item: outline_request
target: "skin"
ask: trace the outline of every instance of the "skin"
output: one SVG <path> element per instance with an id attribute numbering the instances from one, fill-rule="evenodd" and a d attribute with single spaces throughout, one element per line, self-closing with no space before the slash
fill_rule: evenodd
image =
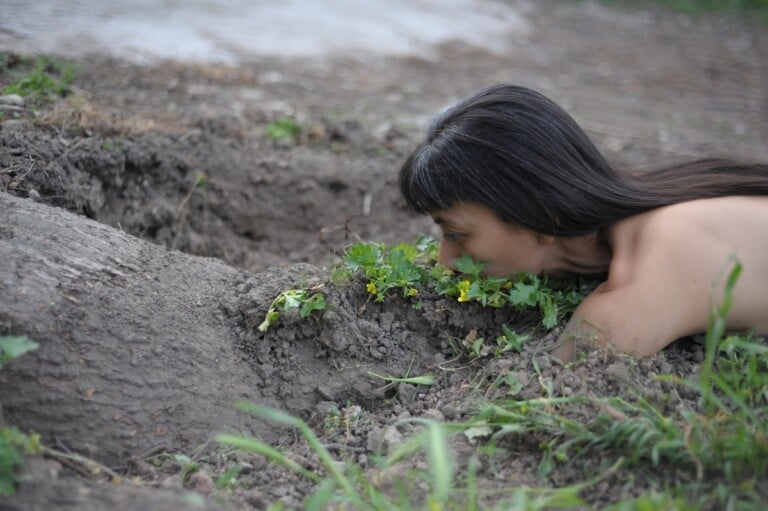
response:
<path id="1" fill-rule="evenodd" d="M 574 357 L 576 342 L 589 342 L 618 351 L 644 356 L 658 352 L 676 339 L 706 331 L 710 309 L 722 300 L 725 279 L 736 257 L 744 267 L 737 283 L 727 325 L 730 330 L 768 333 L 768 198 L 734 196 L 691 201 L 656 209 L 621 221 L 604 231 L 577 238 L 557 238 L 503 222 L 487 207 L 472 203 L 464 203 L 432 215 L 443 232 L 439 262 L 452 267 L 454 259 L 466 254 L 487 264 L 486 275 L 507 276 L 518 271 L 559 276 L 570 274 L 604 274 L 607 279 L 581 303 L 566 326 L 554 355 L 566 362 Z"/>

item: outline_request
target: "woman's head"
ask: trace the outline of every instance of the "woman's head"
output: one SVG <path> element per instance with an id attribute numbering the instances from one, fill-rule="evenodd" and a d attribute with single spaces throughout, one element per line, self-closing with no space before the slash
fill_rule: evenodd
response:
<path id="1" fill-rule="evenodd" d="M 477 92 L 446 111 L 434 120 L 423 142 L 408 157 L 400 170 L 399 185 L 407 204 L 417 212 L 434 214 L 464 203 L 480 204 L 494 211 L 501 221 L 518 225 L 539 233 L 560 236 L 577 236 L 601 229 L 616 221 L 624 206 L 624 184 L 586 135 L 570 116 L 553 102 L 537 92 L 519 86 L 497 85 Z"/>
<path id="2" fill-rule="evenodd" d="M 612 168 L 573 119 L 553 102 L 535 91 L 518 86 L 498 85 L 477 92 L 441 114 L 431 125 L 425 139 L 409 156 L 400 170 L 399 187 L 408 205 L 417 212 L 431 214 L 444 231 L 441 258 L 446 261 L 464 254 L 492 263 L 488 269 L 497 274 L 508 270 L 588 272 L 602 268 L 602 254 L 594 251 L 597 233 L 623 219 L 655 208 L 690 200 L 731 195 L 768 195 L 768 165 L 761 163 L 743 163 L 721 159 L 702 159 L 639 173 L 619 173 Z M 570 255 L 564 266 L 562 254 Z"/>

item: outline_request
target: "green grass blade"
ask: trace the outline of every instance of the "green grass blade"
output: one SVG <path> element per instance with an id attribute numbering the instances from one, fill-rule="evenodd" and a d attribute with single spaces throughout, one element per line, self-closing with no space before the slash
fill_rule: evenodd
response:
<path id="1" fill-rule="evenodd" d="M 235 447 L 258 454 L 269 460 L 285 467 L 315 482 L 320 482 L 320 477 L 288 458 L 284 454 L 263 442 L 250 438 L 235 435 L 225 434 L 219 434 L 214 438 L 217 442 Z"/>
<path id="2" fill-rule="evenodd" d="M 325 468 L 349 497 L 355 501 L 361 501 L 360 497 L 354 486 L 339 468 L 336 461 L 307 424 L 300 419 L 273 408 L 258 405 L 245 401 L 236 401 L 237 406 L 246 411 L 262 418 L 292 426 L 297 428 L 305 439 L 310 447 L 316 454 Z"/>
<path id="3" fill-rule="evenodd" d="M 431 470 L 432 480 L 432 499 L 444 506 L 450 494 L 452 477 L 452 464 L 446 441 L 446 433 L 440 423 L 430 421 L 428 425 L 428 457 Z"/>

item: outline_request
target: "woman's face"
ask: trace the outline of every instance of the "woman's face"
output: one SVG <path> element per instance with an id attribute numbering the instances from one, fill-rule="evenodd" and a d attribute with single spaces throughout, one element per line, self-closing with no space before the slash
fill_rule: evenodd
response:
<path id="1" fill-rule="evenodd" d="M 432 215 L 442 232 L 439 262 L 452 268 L 455 260 L 464 255 L 468 255 L 476 262 L 487 263 L 483 275 L 490 276 L 506 277 L 518 272 L 542 273 L 553 271 L 552 260 L 554 237 L 536 233 L 527 229 L 503 222 L 487 207 L 472 203 L 464 203 Z"/>

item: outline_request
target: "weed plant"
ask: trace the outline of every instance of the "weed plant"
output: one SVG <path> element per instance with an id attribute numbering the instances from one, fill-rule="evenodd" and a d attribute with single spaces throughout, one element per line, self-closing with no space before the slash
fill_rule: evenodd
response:
<path id="1" fill-rule="evenodd" d="M 509 306 L 521 311 L 532 309 L 540 311 L 542 325 L 548 329 L 554 328 L 570 314 L 597 282 L 581 279 L 556 281 L 525 273 L 519 273 L 508 278 L 481 276 L 485 265 L 465 256 L 456 261 L 456 271 L 436 262 L 438 242 L 431 237 L 421 236 L 412 244 L 387 245 L 380 243 L 357 243 L 346 250 L 341 264 L 334 271 L 332 281 L 339 283 L 348 282 L 353 276 L 360 275 L 366 280 L 366 291 L 374 301 L 380 302 L 399 294 L 401 298 L 412 301 L 414 307 L 420 308 L 422 298 L 445 296 L 455 298 L 459 303 L 476 302 L 485 307 L 502 307 Z M 259 330 L 264 332 L 279 319 L 280 313 L 295 309 L 300 310 L 302 319 L 313 311 L 325 309 L 327 305 L 319 288 L 312 290 L 286 290 L 273 301 Z M 528 337 L 524 334 L 519 334 L 506 327 L 497 340 L 500 345 L 504 341 L 506 347 L 518 345 Z"/>

